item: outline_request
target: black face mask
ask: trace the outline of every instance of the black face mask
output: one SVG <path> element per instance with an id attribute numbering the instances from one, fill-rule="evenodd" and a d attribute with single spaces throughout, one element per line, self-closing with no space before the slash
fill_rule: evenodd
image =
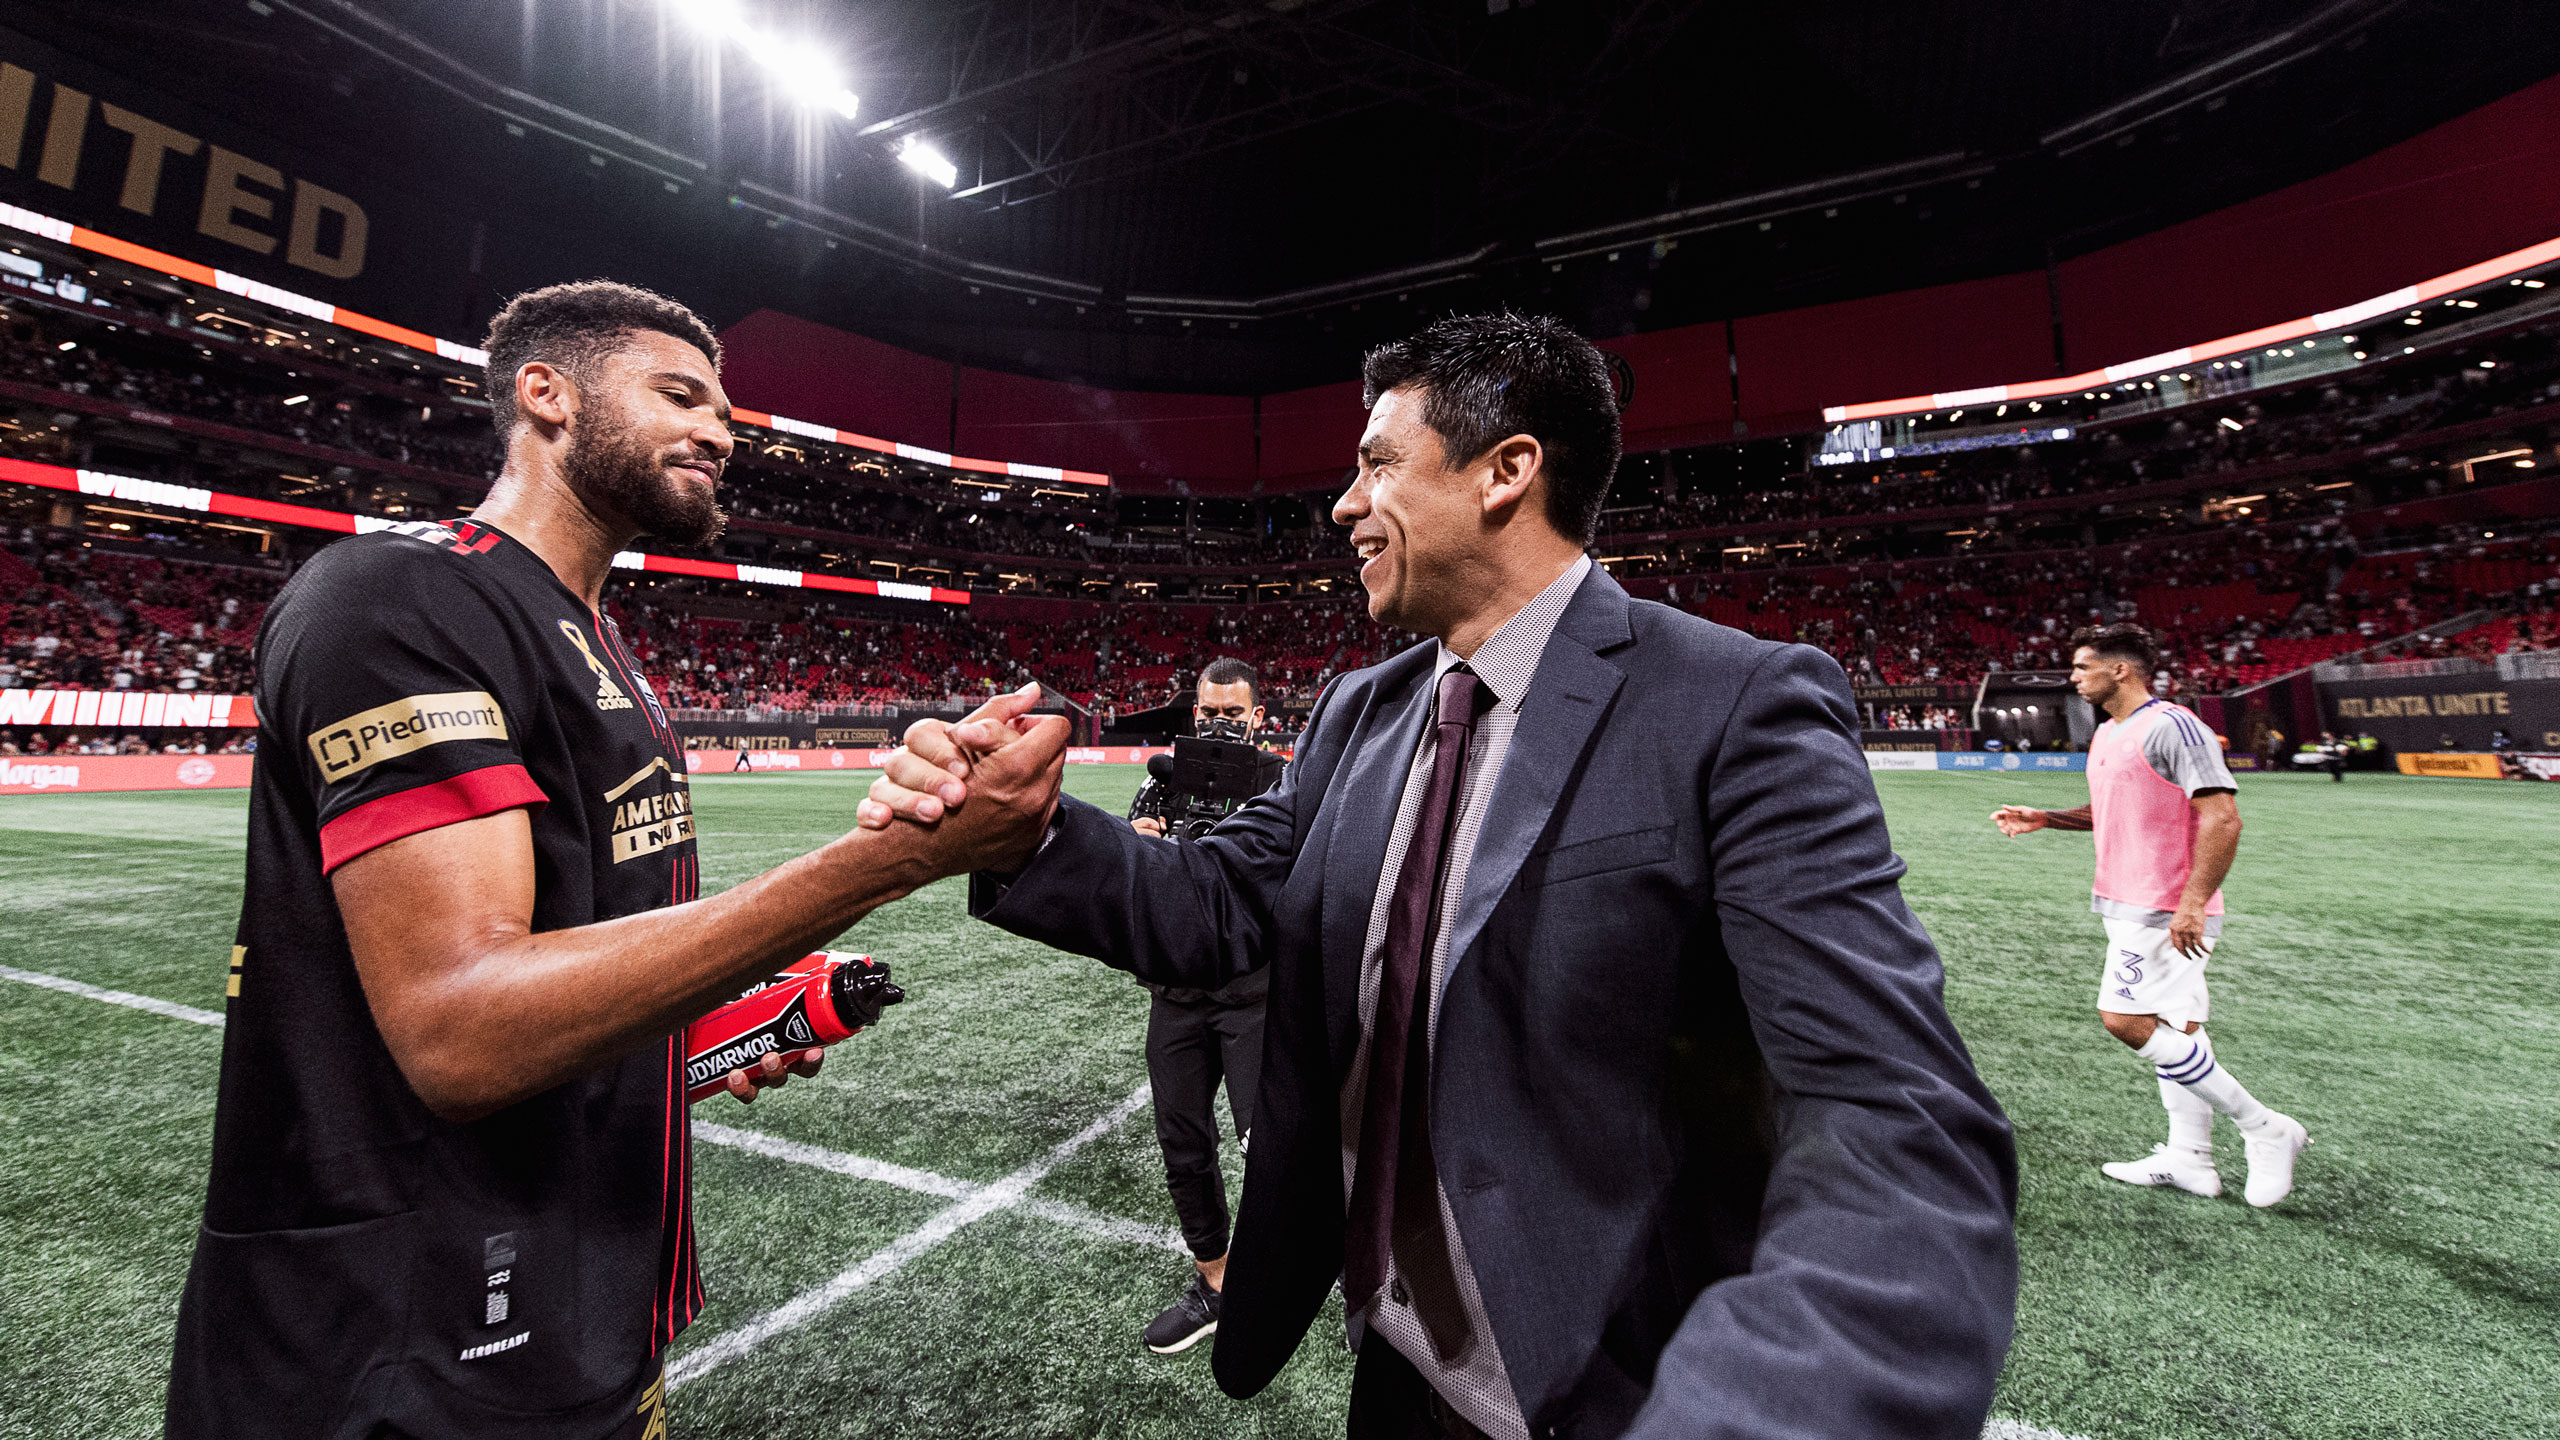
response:
<path id="1" fill-rule="evenodd" d="M 592 399 L 571 430 L 562 472 L 567 485 L 591 509 L 625 518 L 647 535 L 681 546 L 700 548 L 714 544 L 725 531 L 727 516 L 712 497 L 699 494 L 666 476 L 666 454 L 631 435 L 618 408 Z"/>

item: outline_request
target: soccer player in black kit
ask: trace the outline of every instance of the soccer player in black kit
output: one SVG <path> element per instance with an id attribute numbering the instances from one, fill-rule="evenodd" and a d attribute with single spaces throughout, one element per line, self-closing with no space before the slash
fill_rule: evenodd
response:
<path id="1" fill-rule="evenodd" d="M 920 884 L 1026 855 L 1049 815 L 1041 778 L 1063 762 L 1064 721 L 1024 722 L 1017 804 L 969 805 L 938 830 L 860 831 L 703 900 L 683 752 L 655 695 L 599 603 L 614 554 L 640 535 L 707 545 L 724 525 L 714 493 L 731 447 L 715 337 L 683 305 L 628 286 L 588 281 L 520 295 L 492 322 L 488 390 L 507 462 L 487 501 L 469 520 L 411 524 L 335 543 L 306 564 L 267 613 L 259 644 L 260 745 L 204 1219 L 180 1308 L 166 1425 L 171 1437 L 657 1439 L 665 1434 L 662 1353 L 702 1304 L 691 1223 L 680 1031 L 692 1019 Z M 741 1100 L 792 1072 L 771 1055 L 730 1082 Z"/>

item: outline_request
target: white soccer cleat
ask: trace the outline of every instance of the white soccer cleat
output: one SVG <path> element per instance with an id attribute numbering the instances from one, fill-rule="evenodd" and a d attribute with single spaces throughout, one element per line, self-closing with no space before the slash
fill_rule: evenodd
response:
<path id="1" fill-rule="evenodd" d="M 2296 1158 L 2312 1143 L 2305 1126 L 2290 1116 L 2270 1111 L 2268 1119 L 2252 1132 L 2243 1132 L 2249 1168 L 2243 1195 L 2252 1207 L 2266 1208 L 2283 1200 L 2293 1189 Z"/>
<path id="2" fill-rule="evenodd" d="M 2208 1156 L 2201 1156 L 2189 1151 L 2174 1151 L 2167 1144 L 2155 1145 L 2151 1156 L 2140 1160 L 2104 1163 L 2101 1167 L 2103 1174 L 2120 1182 L 2141 1186 L 2170 1186 L 2207 1198 L 2218 1197 L 2222 1188 L 2218 1172 Z M 2252 1178 L 2257 1173 L 2253 1161 Z"/>

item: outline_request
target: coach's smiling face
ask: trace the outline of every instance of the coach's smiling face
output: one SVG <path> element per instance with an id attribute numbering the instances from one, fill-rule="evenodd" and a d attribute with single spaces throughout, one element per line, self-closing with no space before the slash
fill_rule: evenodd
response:
<path id="1" fill-rule="evenodd" d="M 1406 385 L 1380 395 L 1360 443 L 1358 470 L 1331 512 L 1335 522 L 1351 526 L 1351 543 L 1364 562 L 1359 572 L 1373 619 L 1414 632 L 1448 638 L 1452 629 L 1479 608 L 1488 572 L 1486 549 L 1502 543 L 1507 520 L 1527 506 L 1537 465 L 1537 442 L 1519 435 L 1462 464 L 1452 465 L 1442 436 L 1424 421 L 1424 389 Z"/>

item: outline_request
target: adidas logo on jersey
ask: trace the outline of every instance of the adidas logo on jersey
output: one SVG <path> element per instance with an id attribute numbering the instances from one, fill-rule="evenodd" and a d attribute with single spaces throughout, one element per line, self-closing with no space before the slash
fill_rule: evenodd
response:
<path id="1" fill-rule="evenodd" d="M 558 622 L 560 629 L 576 647 L 597 679 L 596 707 L 601 711 L 633 709 L 633 702 L 616 681 L 609 667 L 594 652 L 584 631 L 572 620 L 564 619 Z"/>

